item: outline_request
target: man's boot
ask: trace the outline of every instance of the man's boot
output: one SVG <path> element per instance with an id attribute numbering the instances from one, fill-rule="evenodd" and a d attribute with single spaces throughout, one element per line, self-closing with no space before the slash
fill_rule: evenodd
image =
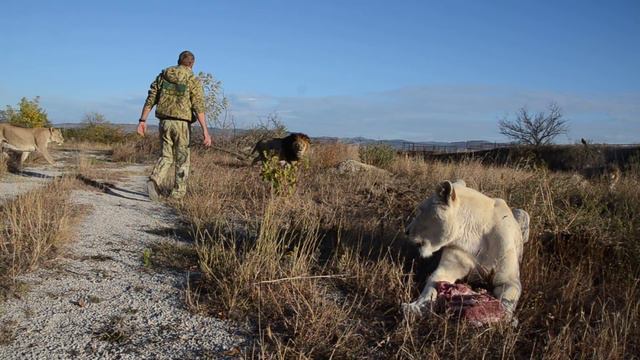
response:
<path id="1" fill-rule="evenodd" d="M 150 179 L 147 182 L 147 192 L 150 200 L 155 202 L 160 201 L 160 196 L 157 185 L 154 180 Z"/>

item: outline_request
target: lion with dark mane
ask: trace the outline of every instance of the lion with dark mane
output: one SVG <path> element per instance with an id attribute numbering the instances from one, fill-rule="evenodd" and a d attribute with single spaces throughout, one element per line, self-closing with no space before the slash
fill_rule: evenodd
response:
<path id="1" fill-rule="evenodd" d="M 279 160 L 290 164 L 299 161 L 304 155 L 310 146 L 311 140 L 306 134 L 300 133 L 291 133 L 291 134 L 283 138 L 264 139 L 257 142 L 251 153 L 255 153 L 259 154 L 254 158 L 252 165 L 264 161 L 272 157 L 277 156 Z"/>

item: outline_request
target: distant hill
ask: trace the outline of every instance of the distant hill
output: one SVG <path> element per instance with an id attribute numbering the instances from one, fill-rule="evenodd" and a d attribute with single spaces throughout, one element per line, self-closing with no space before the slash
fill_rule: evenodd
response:
<path id="1" fill-rule="evenodd" d="M 401 139 L 391 139 L 379 140 L 362 137 L 312 137 L 312 141 L 320 143 L 340 142 L 342 143 L 364 145 L 382 144 L 387 145 L 399 150 L 416 149 L 427 149 L 431 148 L 438 149 L 445 149 L 453 152 L 464 149 L 472 149 L 476 150 L 489 149 L 497 147 L 509 145 L 505 143 L 497 143 L 479 140 L 448 142 L 431 141 L 413 142 Z M 137 128 L 137 124 L 113 124 L 127 132 L 135 132 Z M 61 123 L 54 126 L 64 128 L 77 128 L 84 125 L 80 123 Z M 210 132 L 215 136 L 227 132 L 232 131 L 216 128 L 209 128 Z M 148 131 L 158 131 L 158 125 L 152 124 L 148 124 Z M 242 134 L 249 130 L 243 129 L 236 129 L 232 130 L 237 134 Z"/>
<path id="2" fill-rule="evenodd" d="M 339 142 L 351 144 L 366 145 L 382 144 L 387 145 L 399 150 L 411 150 L 409 149 L 421 150 L 433 148 L 438 149 L 449 149 L 453 151 L 457 149 L 491 149 L 496 147 L 507 146 L 507 143 L 497 143 L 481 140 L 459 141 L 455 142 L 423 141 L 414 142 L 401 139 L 392 139 L 378 140 L 361 137 L 346 138 L 330 137 L 318 137 L 311 139 L 321 142 Z"/>

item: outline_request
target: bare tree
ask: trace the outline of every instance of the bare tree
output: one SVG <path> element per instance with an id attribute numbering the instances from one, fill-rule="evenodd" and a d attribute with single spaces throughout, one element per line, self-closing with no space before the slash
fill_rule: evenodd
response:
<path id="1" fill-rule="evenodd" d="M 82 120 L 82 123 L 86 125 L 101 125 L 110 124 L 109 122 L 103 114 L 96 112 L 88 112 L 90 113 L 85 113 L 85 114 Z"/>
<path id="2" fill-rule="evenodd" d="M 258 122 L 245 131 L 242 135 L 236 136 L 234 140 L 237 148 L 249 151 L 250 148 L 254 146 L 256 142 L 263 139 L 286 136 L 288 132 L 286 125 L 280 118 L 276 112 L 274 112 L 258 118 Z"/>
<path id="3" fill-rule="evenodd" d="M 525 106 L 516 113 L 516 117 L 513 121 L 506 118 L 499 120 L 499 129 L 500 133 L 513 140 L 519 143 L 524 144 L 537 146 L 550 144 L 557 136 L 568 132 L 567 122 L 563 117 L 562 111 L 556 103 L 551 103 L 548 108 L 548 112 L 540 112 L 534 115 L 529 113 Z"/>

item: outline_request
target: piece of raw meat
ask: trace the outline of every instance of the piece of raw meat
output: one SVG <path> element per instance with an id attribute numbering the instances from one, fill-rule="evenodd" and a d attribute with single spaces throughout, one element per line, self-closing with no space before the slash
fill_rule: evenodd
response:
<path id="1" fill-rule="evenodd" d="M 466 321 L 473 326 L 477 327 L 498 322 L 507 318 L 507 311 L 498 299 L 489 294 L 486 290 L 482 289 L 475 291 L 471 289 L 468 285 L 459 283 L 455 284 L 444 282 L 439 282 L 435 285 L 438 295 L 436 301 L 434 311 L 441 313 L 453 313 Z"/>

